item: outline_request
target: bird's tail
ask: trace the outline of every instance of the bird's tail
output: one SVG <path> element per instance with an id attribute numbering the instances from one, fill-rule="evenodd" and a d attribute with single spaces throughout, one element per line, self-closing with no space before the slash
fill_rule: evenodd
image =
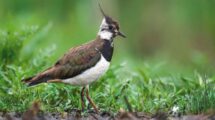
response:
<path id="1" fill-rule="evenodd" d="M 26 83 L 28 86 L 32 86 L 42 83 L 46 82 L 51 79 L 49 76 L 47 76 L 37 75 L 39 76 L 35 76 L 27 78 L 22 80 L 22 82 Z"/>

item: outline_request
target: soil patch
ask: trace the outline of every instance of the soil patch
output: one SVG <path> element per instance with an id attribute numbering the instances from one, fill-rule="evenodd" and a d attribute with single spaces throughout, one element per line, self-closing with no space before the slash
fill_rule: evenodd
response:
<path id="1" fill-rule="evenodd" d="M 23 113 L 19 113 L 11 112 L 8 113 L 0 112 L 0 120 L 215 120 L 215 113 L 212 113 L 195 115 L 175 116 L 169 115 L 165 113 L 160 112 L 152 115 L 153 114 L 149 114 L 142 112 L 127 112 L 122 110 L 117 113 L 103 112 L 97 114 L 93 112 L 81 113 L 82 112 L 78 110 L 74 110 L 70 112 L 58 113 L 42 113 L 44 112 L 40 111 L 40 107 L 38 103 L 34 103 L 30 109 Z"/>

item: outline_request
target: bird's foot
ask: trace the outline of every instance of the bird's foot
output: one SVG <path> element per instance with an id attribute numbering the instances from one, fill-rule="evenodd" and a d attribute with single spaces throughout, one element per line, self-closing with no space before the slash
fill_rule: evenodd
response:
<path id="1" fill-rule="evenodd" d="M 88 108 L 87 111 L 89 113 L 99 114 L 100 112 L 100 110 L 96 108 L 93 107 L 92 109 L 90 103 L 87 108 Z"/>

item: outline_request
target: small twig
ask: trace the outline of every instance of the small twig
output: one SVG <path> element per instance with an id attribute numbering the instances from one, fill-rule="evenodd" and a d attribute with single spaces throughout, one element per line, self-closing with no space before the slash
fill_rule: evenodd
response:
<path id="1" fill-rule="evenodd" d="M 128 109 L 129 112 L 132 112 L 133 111 L 131 105 L 128 100 L 127 96 L 124 96 L 124 100 Z"/>

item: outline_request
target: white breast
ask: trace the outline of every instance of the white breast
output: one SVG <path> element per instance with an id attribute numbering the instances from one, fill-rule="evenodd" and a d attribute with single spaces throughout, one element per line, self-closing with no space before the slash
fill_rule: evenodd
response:
<path id="1" fill-rule="evenodd" d="M 109 62 L 105 60 L 105 59 L 101 54 L 101 57 L 98 63 L 93 67 L 91 67 L 91 68 L 76 76 L 75 77 L 63 80 L 64 83 L 68 83 L 74 85 L 85 86 L 95 81 L 101 77 L 108 69 L 110 64 Z"/>

